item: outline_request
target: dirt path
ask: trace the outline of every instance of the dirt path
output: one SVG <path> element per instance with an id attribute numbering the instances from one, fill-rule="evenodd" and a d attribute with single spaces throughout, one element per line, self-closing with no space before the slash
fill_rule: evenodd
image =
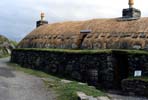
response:
<path id="1" fill-rule="evenodd" d="M 48 93 L 46 90 L 43 82 L 40 78 L 26 74 L 25 73 L 16 71 L 11 69 L 10 66 L 6 65 L 6 61 L 7 63 L 9 60 L 9 58 L 2 58 L 4 59 L 0 59 L 0 100 L 55 100 L 55 94 L 54 96 L 53 92 L 48 91 Z"/>

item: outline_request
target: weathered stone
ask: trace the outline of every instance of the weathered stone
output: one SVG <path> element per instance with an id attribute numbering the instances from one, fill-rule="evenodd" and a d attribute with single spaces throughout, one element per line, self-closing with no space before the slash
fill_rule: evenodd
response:
<path id="1" fill-rule="evenodd" d="M 103 53 L 97 54 L 80 54 L 56 52 L 38 51 L 28 51 L 14 50 L 12 53 L 11 61 L 15 63 L 17 63 L 24 67 L 40 70 L 50 73 L 51 73 L 64 76 L 75 79 L 80 81 L 89 83 L 90 85 L 101 86 L 107 88 L 112 88 L 116 87 L 116 86 L 115 82 L 119 81 L 119 82 L 123 79 L 128 77 L 129 76 L 134 76 L 134 71 L 137 70 L 142 70 L 142 76 L 146 76 L 148 72 L 147 68 L 148 64 L 147 65 L 148 60 L 148 56 L 140 55 L 127 55 L 125 59 L 126 60 L 127 58 L 127 66 L 123 66 L 126 67 L 128 67 L 128 72 L 126 77 L 123 77 L 125 74 L 126 73 L 120 74 L 121 73 L 115 74 L 115 72 L 119 72 L 119 68 L 118 70 L 114 67 L 116 66 L 120 67 L 125 62 L 122 62 L 122 57 L 123 55 L 119 55 L 122 56 L 118 58 L 116 58 L 115 54 L 107 54 Z M 117 79 L 115 78 L 116 76 L 121 77 L 121 79 Z M 128 82 L 129 85 L 132 85 L 132 82 Z M 120 59 L 121 59 L 120 63 L 116 62 Z"/>
<path id="2" fill-rule="evenodd" d="M 108 97 L 102 96 L 101 97 L 97 97 L 97 100 L 110 100 Z"/>
<path id="3" fill-rule="evenodd" d="M 148 84 L 147 86 L 148 82 L 146 81 L 139 80 L 135 79 L 137 80 L 132 79 L 134 80 L 128 79 L 124 79 L 126 80 L 122 80 L 122 88 L 124 92 L 128 92 L 131 96 L 131 94 L 134 95 L 132 94 L 143 96 L 148 96 Z"/>
<path id="4" fill-rule="evenodd" d="M 141 13 L 140 10 L 133 8 L 129 8 L 127 9 L 123 9 L 123 18 L 125 18 L 127 20 L 139 19 L 141 17 Z"/>
<path id="5" fill-rule="evenodd" d="M 89 100 L 87 95 L 85 93 L 81 92 L 77 92 L 78 100 Z"/>
<path id="6" fill-rule="evenodd" d="M 97 86 L 97 85 L 102 84 L 97 81 L 103 81 L 106 83 L 110 82 L 114 80 L 112 77 L 113 71 L 113 65 L 111 64 L 107 64 L 110 59 L 111 59 L 111 55 L 109 54 L 93 54 L 95 55 L 83 54 L 78 55 L 80 54 L 74 55 L 76 54 L 62 53 L 44 52 L 45 51 L 39 52 L 35 52 L 25 51 L 27 52 L 19 51 L 13 51 L 11 61 L 12 61 L 21 65 L 25 67 L 28 67 L 34 69 L 38 69 L 46 72 L 51 73 L 57 74 L 72 78 L 83 82 L 87 82 Z M 107 56 L 110 56 L 110 58 L 109 57 L 107 61 Z M 105 77 L 105 78 L 102 77 L 106 76 Z M 105 80 L 102 80 L 103 79 Z"/>
<path id="7" fill-rule="evenodd" d="M 78 82 L 78 84 L 82 85 L 86 85 L 87 83 Z"/>
<path id="8" fill-rule="evenodd" d="M 66 83 L 71 83 L 73 81 L 67 80 L 61 80 L 61 82 Z"/>
<path id="9" fill-rule="evenodd" d="M 72 78 L 80 81 L 81 79 L 82 81 L 82 77 L 80 73 L 81 72 L 76 71 L 73 71 L 71 77 L 72 75 Z"/>
<path id="10" fill-rule="evenodd" d="M 81 92 L 77 92 L 78 100 L 111 100 L 107 97 L 102 97 L 104 96 L 95 98 L 92 96 L 87 96 L 85 93 Z"/>

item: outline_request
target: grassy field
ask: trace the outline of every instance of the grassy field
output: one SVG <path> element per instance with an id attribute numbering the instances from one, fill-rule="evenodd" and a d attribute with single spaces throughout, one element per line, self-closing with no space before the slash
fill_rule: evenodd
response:
<path id="1" fill-rule="evenodd" d="M 79 91 L 86 93 L 88 95 L 95 96 L 93 97 L 101 96 L 105 96 L 107 95 L 103 92 L 99 90 L 94 88 L 95 87 L 89 86 L 86 84 L 79 84 L 79 83 L 75 81 L 71 81 L 70 83 L 67 83 L 60 81 L 64 79 L 61 79 L 61 78 L 50 75 L 43 72 L 34 70 L 21 67 L 20 66 L 16 64 L 9 63 L 7 64 L 11 65 L 13 69 L 24 72 L 28 74 L 38 76 L 36 77 L 41 77 L 45 83 L 46 87 L 50 89 L 50 90 L 53 89 L 58 95 L 58 100 L 77 100 L 77 97 L 76 92 Z"/>

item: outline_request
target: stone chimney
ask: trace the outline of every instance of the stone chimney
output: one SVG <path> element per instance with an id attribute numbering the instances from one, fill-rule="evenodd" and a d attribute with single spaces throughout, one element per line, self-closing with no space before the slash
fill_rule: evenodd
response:
<path id="1" fill-rule="evenodd" d="M 129 4 L 128 2 L 129 6 L 129 8 L 125 9 L 123 9 L 122 18 L 126 20 L 135 20 L 140 18 L 141 16 L 141 11 L 140 10 L 133 7 L 134 3 L 134 0 L 129 0 Z"/>
<path id="2" fill-rule="evenodd" d="M 36 27 L 38 27 L 45 24 L 49 24 L 47 23 L 49 22 L 44 20 L 45 14 L 42 12 L 40 16 L 42 18 L 40 20 L 36 22 Z"/>

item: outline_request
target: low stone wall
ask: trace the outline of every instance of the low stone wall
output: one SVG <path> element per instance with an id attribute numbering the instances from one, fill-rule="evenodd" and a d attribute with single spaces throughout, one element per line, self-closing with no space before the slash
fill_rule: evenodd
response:
<path id="1" fill-rule="evenodd" d="M 148 76 L 148 55 L 146 54 L 138 54 L 136 55 L 128 55 L 128 66 L 130 66 L 129 69 L 129 76 L 134 76 L 134 71 L 137 70 L 141 70 L 142 72 L 142 76 Z"/>
<path id="2" fill-rule="evenodd" d="M 136 79 L 124 79 L 122 82 L 122 87 L 123 91 L 131 95 L 131 94 L 134 95 L 147 96 L 148 98 L 148 81 L 141 80 L 139 79 L 140 80 Z"/>
<path id="3" fill-rule="evenodd" d="M 12 53 L 11 60 L 11 62 L 19 64 L 24 67 L 30 68 L 43 71 L 49 73 L 62 76 L 84 82 L 86 82 L 92 85 L 99 86 L 107 88 L 121 88 L 121 82 L 122 80 L 134 75 L 135 70 L 141 70 L 142 72 L 142 76 L 148 76 L 148 52 L 142 51 L 122 51 L 104 50 L 92 51 L 82 50 L 69 50 L 67 53 L 67 50 L 59 50 L 55 49 L 51 50 L 37 49 L 14 49 Z"/>
<path id="4" fill-rule="evenodd" d="M 58 75 L 62 75 L 62 76 L 75 79 L 79 81 L 86 82 L 90 84 L 98 86 L 102 85 L 107 88 L 113 88 L 114 75 L 114 71 L 112 63 L 112 54 L 108 53 L 96 53 L 92 54 L 82 53 L 59 52 L 49 51 L 42 51 L 24 50 L 13 50 L 11 58 L 11 62 L 19 64 L 22 66 L 30 68 L 44 71 L 48 73 L 52 73 Z"/>
<path id="5" fill-rule="evenodd" d="M 148 51 L 136 50 L 137 51 L 133 50 L 113 50 L 113 57 L 115 61 L 113 63 L 114 65 L 118 65 L 118 66 L 122 71 L 123 66 L 124 68 L 127 67 L 127 71 L 129 72 L 127 72 L 128 76 L 134 76 L 134 72 L 137 70 L 141 70 L 142 72 L 142 76 L 148 76 Z"/>

